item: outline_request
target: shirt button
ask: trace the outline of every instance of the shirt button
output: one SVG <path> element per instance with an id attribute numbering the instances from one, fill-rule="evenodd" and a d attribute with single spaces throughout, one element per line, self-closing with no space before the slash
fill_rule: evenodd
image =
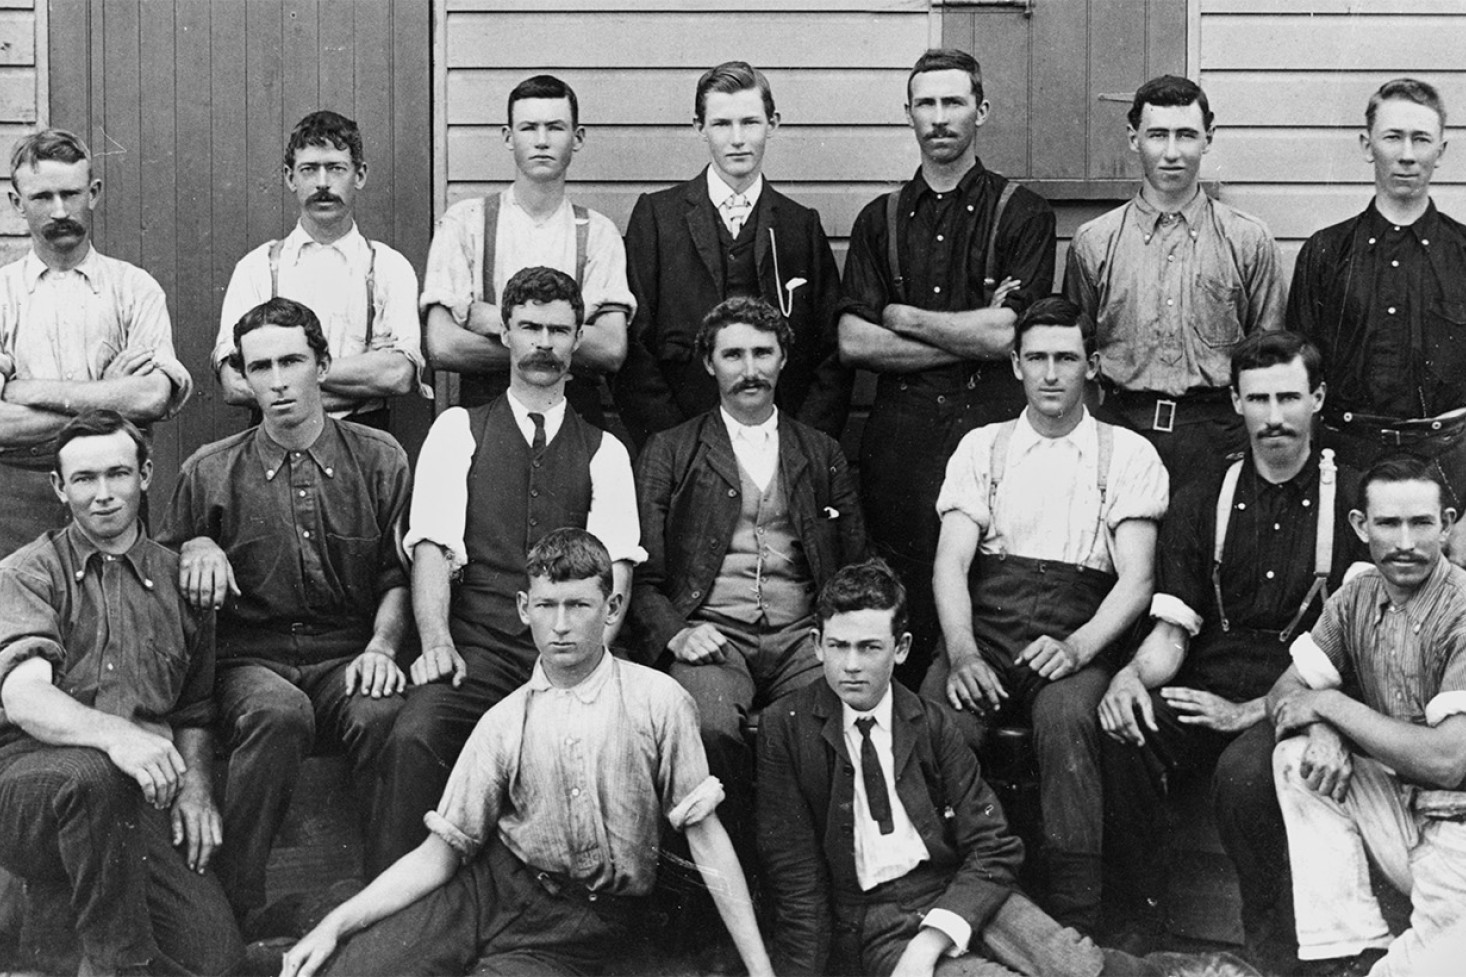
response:
<path id="1" fill-rule="evenodd" d="M 107 670 L 112 671 L 110 670 L 114 670 L 114 666 L 112 662 L 108 662 L 106 666 Z"/>
<path id="2" fill-rule="evenodd" d="M 1166 260 L 1169 262 L 1173 262 L 1175 260 L 1175 256 L 1173 255 L 1168 255 Z"/>
<path id="3" fill-rule="evenodd" d="M 154 582 L 149 578 L 144 578 L 143 583 L 145 588 L 150 590 L 154 589 Z"/>
<path id="4" fill-rule="evenodd" d="M 311 538 L 311 534 L 309 530 L 302 530 L 302 536 L 307 539 Z"/>
<path id="5" fill-rule="evenodd" d="M 1270 570 L 1265 573 L 1266 578 L 1270 580 L 1275 578 L 1275 572 Z"/>
<path id="6" fill-rule="evenodd" d="M 570 792 L 572 798 L 578 798 L 581 792 L 579 788 L 573 788 Z"/>
<path id="7" fill-rule="evenodd" d="M 1281 528 L 1280 523 L 1275 523 L 1274 526 L 1275 531 L 1280 531 Z"/>
<path id="8" fill-rule="evenodd" d="M 975 210 L 974 205 L 970 204 L 966 208 L 968 212 L 972 212 Z"/>
<path id="9" fill-rule="evenodd" d="M 299 459 L 301 456 L 300 452 L 292 452 L 292 458 Z"/>
<path id="10" fill-rule="evenodd" d="M 938 293 L 938 295 L 941 291 L 941 287 L 939 286 L 934 286 L 933 289 L 934 293 Z"/>
<path id="11" fill-rule="evenodd" d="M 267 469 L 266 475 L 268 479 L 272 479 L 275 474 L 275 469 Z"/>
<path id="12" fill-rule="evenodd" d="M 537 498 L 540 494 L 538 489 L 532 489 L 529 495 L 533 498 Z"/>
<path id="13" fill-rule="evenodd" d="M 538 523 L 538 518 L 532 517 L 529 521 L 530 527 L 537 527 Z"/>
<path id="14" fill-rule="evenodd" d="M 1368 239 L 1368 244 L 1373 246 L 1376 242 L 1376 238 L 1372 237 Z"/>
<path id="15" fill-rule="evenodd" d="M 731 498 L 737 497 L 737 490 L 729 488 L 727 495 Z"/>
<path id="16" fill-rule="evenodd" d="M 1428 247 L 1430 243 L 1428 239 L 1422 239 L 1422 241 L 1421 242 L 1423 246 L 1427 246 Z"/>
<path id="17" fill-rule="evenodd" d="M 1303 507 L 1307 507 L 1311 506 L 1311 500 L 1305 498 L 1302 503 Z"/>
<path id="18" fill-rule="evenodd" d="M 1168 307 L 1169 306 L 1173 306 L 1174 304 L 1174 300 L 1172 299 L 1167 299 L 1166 303 Z"/>
<path id="19" fill-rule="evenodd" d="M 1396 307 L 1388 307 L 1386 312 L 1390 315 L 1396 314 Z"/>
<path id="20" fill-rule="evenodd" d="M 1237 503 L 1237 510 L 1245 510 L 1247 506 L 1245 502 Z"/>
<path id="21" fill-rule="evenodd" d="M 307 493 L 304 489 L 300 489 L 298 493 L 299 497 L 305 497 Z"/>
<path id="22" fill-rule="evenodd" d="M 1391 263 L 1391 267 L 1399 267 L 1399 261 L 1397 260 L 1392 260 Z"/>
<path id="23" fill-rule="evenodd" d="M 945 238 L 943 234 L 938 234 L 935 239 L 939 242 L 943 242 Z"/>

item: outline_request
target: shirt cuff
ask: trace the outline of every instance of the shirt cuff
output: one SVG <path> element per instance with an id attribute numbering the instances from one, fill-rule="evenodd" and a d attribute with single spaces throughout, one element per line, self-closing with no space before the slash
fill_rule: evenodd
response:
<path id="1" fill-rule="evenodd" d="M 1466 714 L 1466 691 L 1458 690 L 1453 690 L 1440 693 L 1430 700 L 1425 709 L 1425 717 L 1427 724 L 1433 727 L 1438 725 L 1450 716 L 1460 714 Z"/>
<path id="2" fill-rule="evenodd" d="M 720 780 L 716 776 L 709 775 L 667 814 L 668 820 L 674 830 L 683 831 L 689 826 L 699 823 L 715 812 L 716 808 L 724 799 L 725 793 Z"/>
<path id="3" fill-rule="evenodd" d="M 424 816 L 424 823 L 430 832 L 438 836 L 459 854 L 462 861 L 466 863 L 472 859 L 482 847 L 482 843 L 466 834 L 436 811 L 427 811 Z"/>
<path id="4" fill-rule="evenodd" d="M 1310 633 L 1305 633 L 1298 636 L 1289 648 L 1294 665 L 1309 688 L 1316 690 L 1335 688 L 1342 686 L 1342 677 L 1332 662 L 1315 641 Z"/>
<path id="5" fill-rule="evenodd" d="M 1172 624 L 1185 630 L 1193 638 L 1198 635 L 1203 622 L 1200 615 L 1179 598 L 1170 594 L 1158 593 L 1153 596 L 1150 612 L 1151 617 Z"/>
<path id="6" fill-rule="evenodd" d="M 921 925 L 935 929 L 947 935 L 954 945 L 945 952 L 945 956 L 958 957 L 968 952 L 972 931 L 971 925 L 957 914 L 944 908 L 933 908 L 922 918 Z"/>
<path id="7" fill-rule="evenodd" d="M 48 638 L 34 637 L 15 641 L 0 652 L 0 687 L 12 671 L 20 665 L 33 658 L 42 658 L 52 665 L 53 671 L 60 669 L 64 663 L 64 652 L 60 645 Z"/>
<path id="8" fill-rule="evenodd" d="M 448 542 L 438 539 L 430 532 L 426 531 L 409 530 L 403 540 L 402 546 L 409 565 L 414 560 L 414 548 L 420 543 L 425 542 L 434 543 L 442 548 L 448 561 L 450 573 L 457 573 L 467 563 L 466 548 L 462 541 Z"/>

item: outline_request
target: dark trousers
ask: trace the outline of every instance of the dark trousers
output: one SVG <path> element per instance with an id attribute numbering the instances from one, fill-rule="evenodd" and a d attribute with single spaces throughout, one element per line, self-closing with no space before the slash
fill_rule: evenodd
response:
<path id="1" fill-rule="evenodd" d="M 225 842 L 218 856 L 218 872 L 237 914 L 263 906 L 266 895 L 266 865 L 273 840 L 287 813 L 304 759 L 322 746 L 342 747 L 351 761 L 355 782 L 368 801 L 376 782 L 376 763 L 404 701 L 401 695 L 376 699 L 358 694 L 346 695 L 344 674 L 353 657 L 310 665 L 290 666 L 257 658 L 220 661 L 215 685 L 221 726 L 230 750 L 223 817 Z"/>
<path id="2" fill-rule="evenodd" d="M 418 846 L 427 835 L 422 816 L 437 806 L 456 760 L 481 715 L 529 679 L 538 652 L 526 636 L 523 644 L 498 650 L 458 645 L 466 665 L 466 677 L 456 689 L 446 680 L 411 687 L 378 761 L 378 783 L 373 805 L 372 828 L 367 840 L 366 868 L 369 879 Z"/>
<path id="3" fill-rule="evenodd" d="M 88 748 L 54 747 L 26 737 L 0 748 L 0 813 L 7 827 L 0 834 L 0 865 L 31 882 L 64 886 L 69 890 L 83 952 L 91 966 L 103 972 L 161 961 L 161 957 L 196 974 L 222 974 L 243 959 L 243 945 L 218 880 L 211 874 L 191 873 L 180 853 L 171 847 L 168 815 L 147 805 L 136 782 L 122 774 L 103 752 Z"/>
<path id="4" fill-rule="evenodd" d="M 1112 864 L 1126 873 L 1112 880 L 1121 902 L 1158 901 L 1164 897 L 1167 880 L 1167 823 L 1164 803 L 1166 784 L 1184 776 L 1210 773 L 1213 808 L 1221 840 L 1237 870 L 1243 905 L 1243 919 L 1250 941 L 1267 922 L 1288 882 L 1286 833 L 1273 782 L 1272 756 L 1274 743 L 1272 724 L 1265 719 L 1239 734 L 1226 734 L 1179 722 L 1179 714 L 1157 694 L 1151 694 L 1158 732 L 1145 731 L 1146 743 L 1142 748 L 1102 737 L 1102 763 Z"/>
<path id="5" fill-rule="evenodd" d="M 591 900 L 583 889 L 571 883 L 541 884 L 534 869 L 524 864 L 494 836 L 474 860 L 462 866 L 448 882 L 411 905 L 361 931 L 337 950 L 320 973 L 334 977 L 465 974 L 486 975 L 548 975 L 597 973 L 624 957 L 623 947 L 635 919 L 644 912 L 643 900 L 604 896 Z"/>

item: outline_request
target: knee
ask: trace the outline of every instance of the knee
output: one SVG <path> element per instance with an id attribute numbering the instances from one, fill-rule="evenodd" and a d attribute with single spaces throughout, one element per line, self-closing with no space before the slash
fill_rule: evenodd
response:
<path id="1" fill-rule="evenodd" d="M 342 734 L 343 743 L 352 754 L 378 755 L 389 739 L 404 705 L 403 697 L 398 695 L 380 699 L 362 698 L 355 702 L 347 714 Z"/>
<path id="2" fill-rule="evenodd" d="M 1275 790 L 1273 784 L 1273 754 L 1271 750 L 1239 748 L 1239 743 L 1235 743 L 1221 754 L 1214 772 L 1211 785 L 1214 809 L 1219 816 L 1255 807 L 1259 800 L 1271 805 L 1275 802 Z"/>
<path id="3" fill-rule="evenodd" d="M 1092 747 L 1097 741 L 1099 732 L 1097 713 L 1098 697 L 1092 695 L 1086 687 L 1062 681 L 1048 684 L 1035 698 L 1032 710 L 1032 723 L 1035 741 L 1040 749 L 1063 748 L 1081 744 Z"/>
<path id="4" fill-rule="evenodd" d="M 252 697 L 233 718 L 233 734 L 237 744 L 263 741 L 279 745 L 296 745 L 302 752 L 307 751 L 314 738 L 315 728 L 314 712 L 309 699 L 304 693 L 293 688 L 287 693 Z"/>
<path id="5" fill-rule="evenodd" d="M 445 740 L 444 725 L 431 701 L 425 698 L 409 696 L 403 705 L 399 706 L 391 722 L 383 724 L 374 731 L 382 737 L 379 760 L 382 765 L 407 769 L 430 760 L 436 760 Z M 425 690 L 433 690 L 428 685 Z"/>
<path id="6" fill-rule="evenodd" d="M 134 804 L 139 795 L 135 790 L 133 782 L 102 752 L 89 749 L 68 749 L 59 751 L 53 771 L 56 803 L 64 808 L 78 803 L 89 809 L 117 809 Z"/>
<path id="7" fill-rule="evenodd" d="M 1272 773 L 1274 783 L 1280 788 L 1297 788 L 1301 783 L 1298 771 L 1307 743 L 1306 736 L 1293 736 L 1278 742 L 1272 752 Z"/>

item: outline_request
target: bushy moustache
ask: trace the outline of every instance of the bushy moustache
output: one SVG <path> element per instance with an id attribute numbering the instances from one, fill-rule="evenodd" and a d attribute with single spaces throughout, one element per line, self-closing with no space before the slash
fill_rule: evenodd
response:
<path id="1" fill-rule="evenodd" d="M 42 233 L 49 241 L 66 236 L 81 236 L 85 234 L 85 228 L 78 222 L 65 217 L 54 221 L 45 226 Z"/>

